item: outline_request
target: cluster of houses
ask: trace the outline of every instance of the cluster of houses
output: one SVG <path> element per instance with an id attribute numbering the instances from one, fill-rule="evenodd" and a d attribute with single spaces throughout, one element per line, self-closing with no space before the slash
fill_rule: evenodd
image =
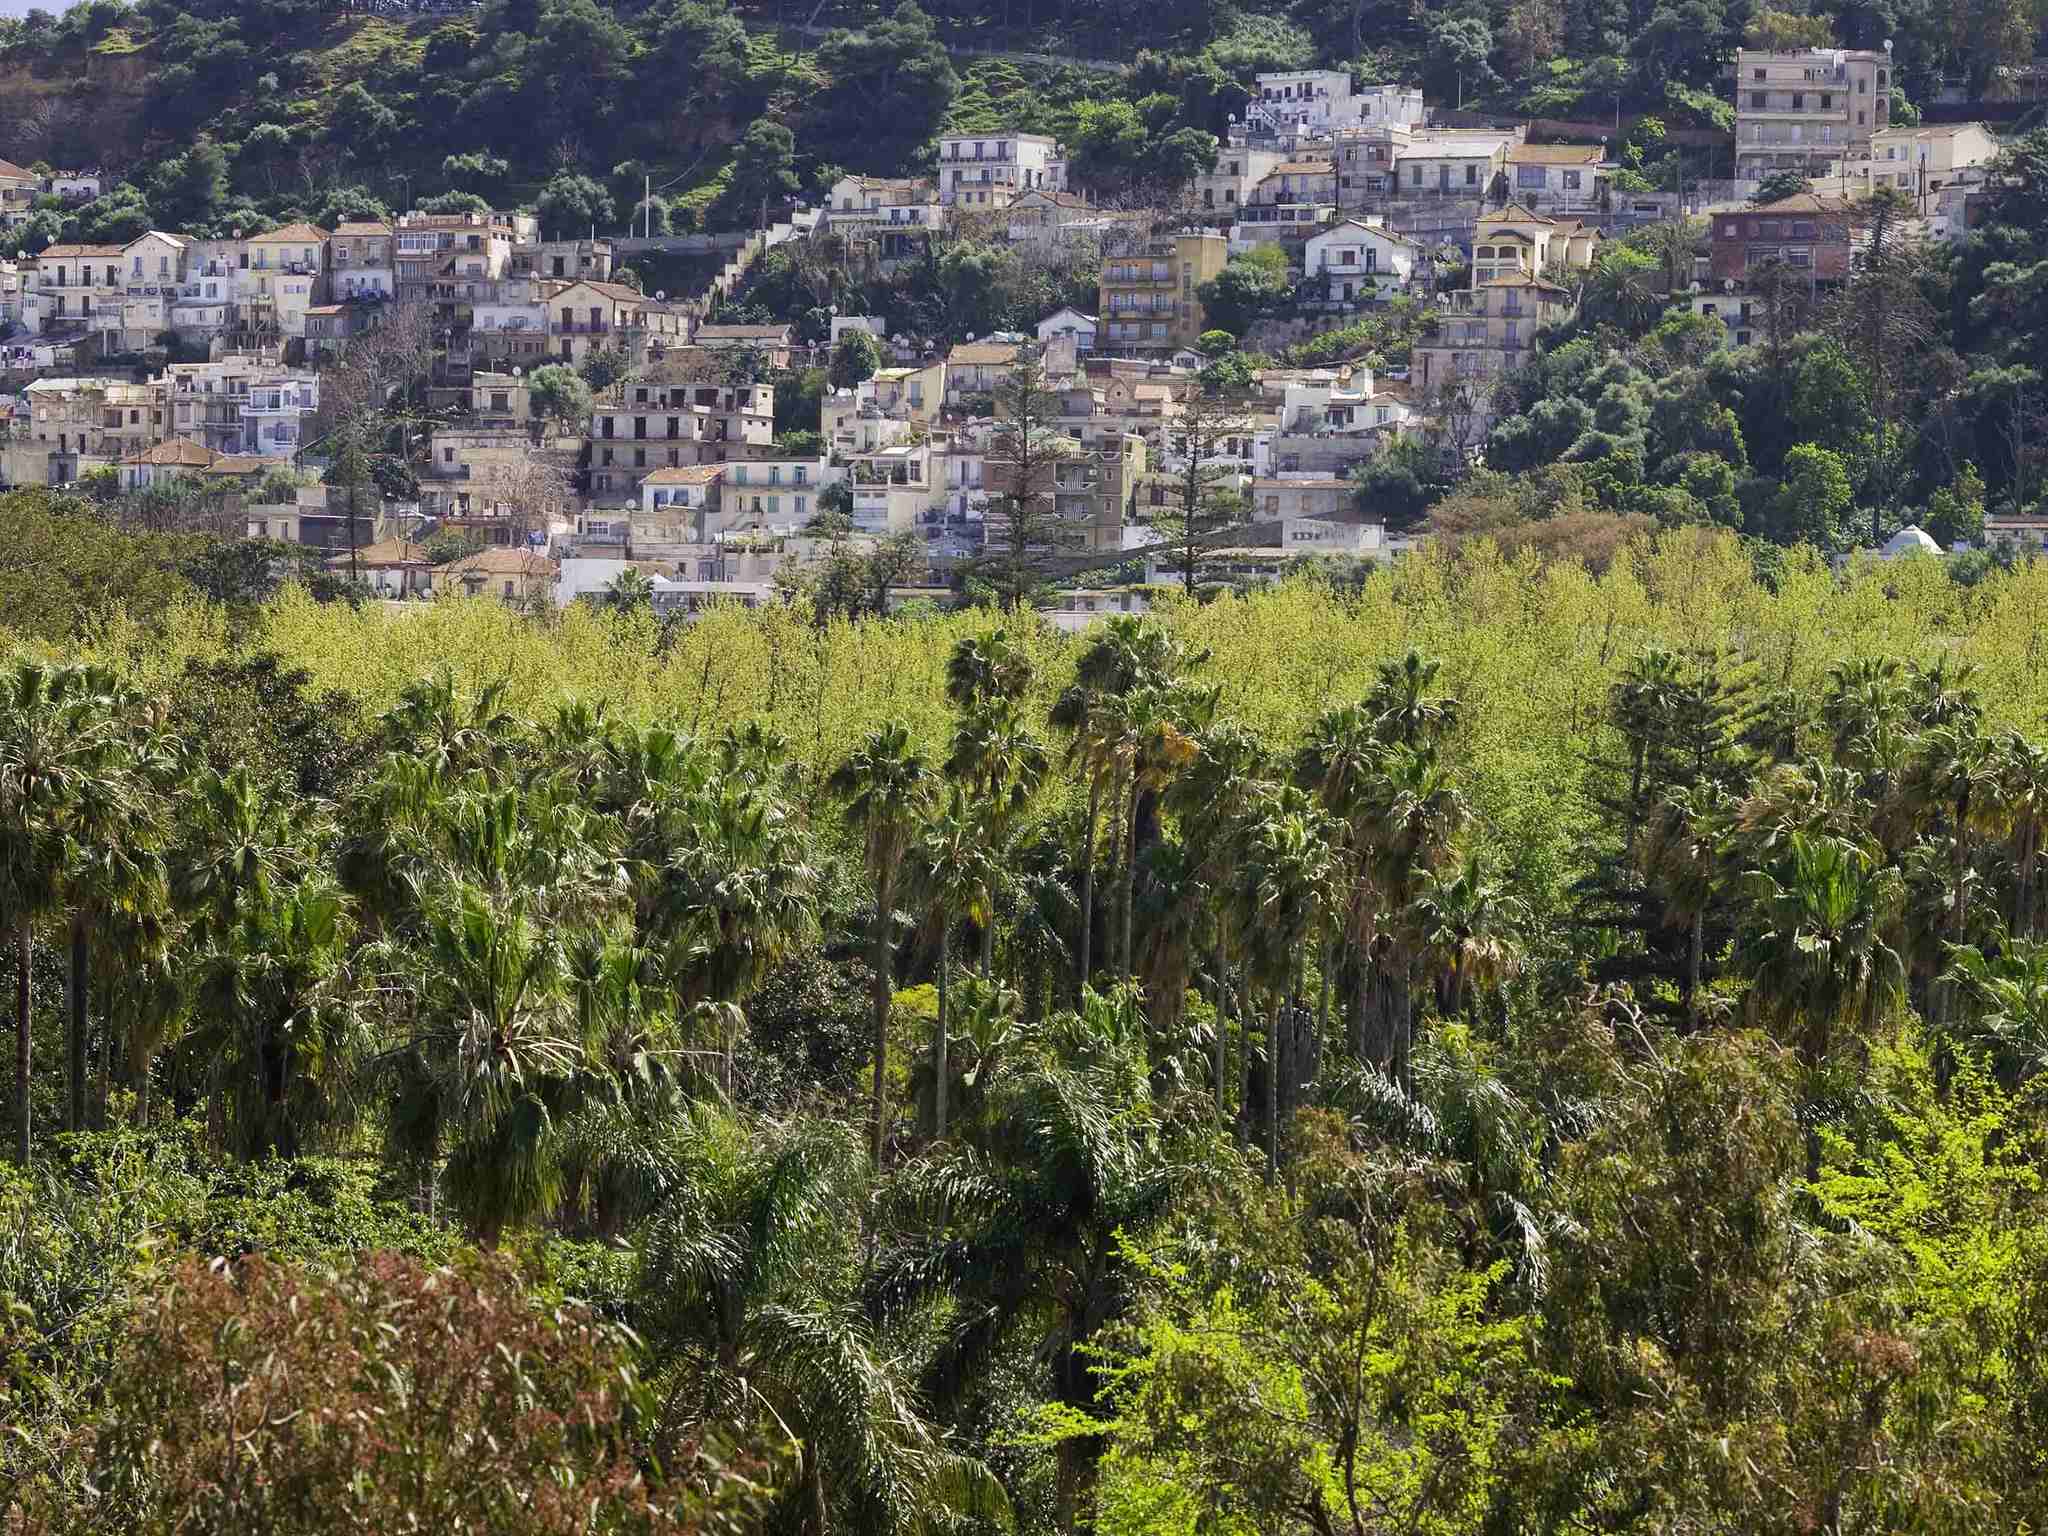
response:
<path id="1" fill-rule="evenodd" d="M 1020 245 L 1091 237 L 1102 253 L 1094 313 L 1063 307 L 1028 335 L 996 334 L 937 352 L 866 317 L 834 315 L 831 341 L 856 328 L 876 334 L 886 366 L 822 402 L 820 443 L 801 452 L 776 439 L 773 370 L 807 355 L 790 325 L 713 325 L 700 306 L 619 282 L 613 241 L 543 239 L 531 215 L 423 214 L 204 240 L 153 230 L 119 246 L 55 245 L 0 272 L 0 307 L 16 366 L 40 374 L 17 396 L 0 460 L 6 484 L 60 486 L 111 468 L 127 490 L 184 478 L 215 486 L 250 535 L 327 547 L 334 563 L 394 600 L 452 590 L 568 604 L 640 571 L 661 610 L 689 612 L 716 598 L 766 603 L 826 553 L 908 539 L 934 581 L 1002 541 L 1002 498 L 1019 490 L 992 404 L 1005 378 L 1032 358 L 1057 402 L 1049 498 L 1076 571 L 1143 561 L 1149 581 L 1165 581 L 1159 523 L 1175 514 L 1192 444 L 1185 423 L 1209 323 L 1201 291 L 1240 252 L 1277 244 L 1296 274 L 1297 335 L 1339 326 L 1402 295 L 1427 298 L 1434 321 L 1398 377 L 1362 364 L 1259 371 L 1204 454 L 1204 478 L 1242 498 L 1243 538 L 1207 555 L 1217 579 L 1266 580 L 1308 557 L 1389 558 L 1407 548 L 1358 497 L 1352 472 L 1406 432 L 1442 431 L 1461 409 L 1476 442 L 1493 384 L 1528 360 L 1539 333 L 1572 315 L 1579 279 L 1617 230 L 1690 211 L 1706 215 L 1709 244 L 1684 298 L 1746 344 L 1758 303 L 1750 281 L 1766 263 L 1822 286 L 1845 278 L 1859 234 L 1858 197 L 1895 187 L 1935 236 L 1961 230 L 1997 144 L 1981 125 L 1892 126 L 1889 55 L 1871 51 L 1742 52 L 1737 70 L 1735 181 L 1644 193 L 1598 143 L 1530 143 L 1529 126 L 1434 121 L 1420 91 L 1318 70 L 1265 75 L 1214 164 L 1171 210 L 1099 210 L 1072 189 L 1062 147 L 1029 132 L 945 135 L 929 178 L 843 177 L 803 231 L 865 243 L 883 267 L 918 256 L 948 227 Z M 432 323 L 438 399 L 450 421 L 425 435 L 417 498 L 344 507 L 319 478 L 320 363 L 402 310 Z M 583 420 L 544 419 L 532 395 L 533 368 L 620 351 L 627 371 Z M 1142 589 L 1069 586 L 1056 596 L 1052 621 L 1074 627 L 1145 602 Z M 38 178 L 0 162 L 0 221 L 91 184 L 90 178 Z M 170 364 L 141 383 L 93 361 L 158 345 L 167 332 L 211 362 Z M 1758 179 L 1792 169 L 1816 189 L 1760 206 L 1750 196 Z"/>
<path id="2" fill-rule="evenodd" d="M 1054 140 L 1025 132 L 944 137 L 935 176 L 882 181 L 849 177 L 834 187 L 817 229 L 873 240 L 883 265 L 914 255 L 923 234 L 954 221 L 978 221 L 978 233 L 1015 244 L 1089 236 L 1103 251 L 1096 313 L 1053 317 L 1086 350 L 1141 357 L 1165 357 L 1193 346 L 1208 324 L 1199 290 L 1235 253 L 1277 243 L 1297 275 L 1295 330 L 1266 339 L 1282 341 L 1349 324 L 1361 312 L 1403 293 L 1431 297 L 1442 312 L 1433 342 L 1418 352 L 1415 384 L 1422 395 L 1511 372 L 1526 357 L 1535 332 L 1570 314 L 1576 277 L 1597 258 L 1599 240 L 1634 226 L 1686 214 L 1706 214 L 1714 254 L 1692 274 L 1699 312 L 1724 319 L 1741 342 L 1757 305 L 1745 275 L 1775 261 L 1823 285 L 1845 276 L 1858 231 L 1854 203 L 1881 187 L 1909 197 L 1924 234 L 1953 238 L 1963 230 L 1998 144 L 1981 123 L 1894 124 L 1890 54 L 1881 50 L 1741 50 L 1737 56 L 1732 178 L 1695 177 L 1655 190 L 1614 160 L 1604 134 L 1589 142 L 1531 142 L 1529 123 L 1473 124 L 1471 114 L 1432 112 L 1419 89 L 1395 85 L 1357 86 L 1343 69 L 1263 74 L 1210 171 L 1196 178 L 1164 227 L 1158 210 L 1098 210 L 1068 187 L 1068 161 Z M 1763 179 L 1788 170 L 1809 179 L 1815 192 L 1765 206 L 1750 206 Z M 1462 264 L 1469 275 L 1458 289 L 1443 289 L 1440 272 Z"/>

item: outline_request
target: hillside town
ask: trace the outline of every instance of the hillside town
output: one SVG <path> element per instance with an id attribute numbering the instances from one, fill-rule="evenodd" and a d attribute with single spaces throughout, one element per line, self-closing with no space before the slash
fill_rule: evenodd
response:
<path id="1" fill-rule="evenodd" d="M 1569 142 L 1534 121 L 1477 122 L 1405 85 L 1357 83 L 1344 69 L 1266 73 L 1209 167 L 1148 207 L 1103 208 L 1070 189 L 1064 146 L 1030 132 L 943 136 L 930 177 L 841 177 L 819 207 L 793 205 L 731 245 L 732 259 L 699 293 L 650 292 L 631 264 L 680 241 L 545 230 L 531 211 L 423 212 L 206 239 L 155 228 L 121 244 L 52 244 L 0 267 L 0 352 L 15 387 L 0 463 L 5 484 L 185 497 L 228 531 L 325 550 L 350 582 L 392 600 L 456 591 L 542 605 L 603 598 L 626 582 L 664 614 L 787 597 L 832 560 L 882 563 L 884 604 L 947 594 L 989 557 L 991 500 L 1045 499 L 1057 530 L 1036 537 L 1047 615 L 1067 628 L 1135 608 L 1160 584 L 1263 581 L 1311 560 L 1353 565 L 1397 557 L 1425 533 L 1396 526 L 1357 474 L 1406 438 L 1478 465 L 1500 387 L 1576 315 L 1611 245 L 1657 226 L 1673 231 L 1654 302 L 1686 307 L 1736 348 L 1758 341 L 1788 280 L 1814 305 L 1848 278 L 1883 199 L 1890 240 L 1949 243 L 1969 231 L 2000 142 L 1982 122 L 1893 124 L 1887 51 L 1741 49 L 1734 63 L 1732 177 L 1654 186 L 1598 142 Z M 858 313 L 747 318 L 750 268 L 766 251 L 814 248 L 888 273 L 963 232 L 1023 251 L 1081 253 L 1096 271 L 1093 305 L 1060 304 L 1029 333 L 910 334 Z M 334 398 L 337 369 L 380 410 L 409 392 L 399 463 L 366 492 L 333 473 L 350 402 Z M 98 172 L 34 172 L 0 161 L 0 221 L 19 223 L 37 199 L 97 196 Z M 1223 330 L 1210 309 L 1246 263 L 1289 298 L 1283 315 Z M 778 431 L 778 398 L 806 368 L 829 372 L 814 422 Z M 1056 464 L 1018 483 L 1018 417 L 1052 442 Z M 2037 519 L 1993 518 L 1984 539 L 2038 545 Z M 1940 547 L 1912 527 L 1878 553 Z"/>

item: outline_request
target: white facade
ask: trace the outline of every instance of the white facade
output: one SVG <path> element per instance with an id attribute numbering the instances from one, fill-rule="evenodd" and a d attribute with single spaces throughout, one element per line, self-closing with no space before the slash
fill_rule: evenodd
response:
<path id="1" fill-rule="evenodd" d="M 1251 130 L 1290 140 L 1326 137 L 1342 128 L 1421 125 L 1426 114 L 1421 89 L 1385 83 L 1355 90 L 1348 70 L 1308 70 L 1259 74 L 1256 78 L 1256 94 L 1247 107 L 1246 122 Z"/>
<path id="2" fill-rule="evenodd" d="M 1341 304 L 1390 293 L 1410 282 L 1420 252 L 1412 240 L 1384 228 L 1377 220 L 1367 221 L 1353 218 L 1333 226 L 1306 240 L 1304 272 L 1310 279 L 1326 279 L 1326 303 Z"/>
<path id="3" fill-rule="evenodd" d="M 1005 207 L 1017 193 L 1033 188 L 1064 191 L 1065 161 L 1055 141 L 1044 135 L 1015 133 L 976 135 L 952 135 L 941 137 L 938 162 L 940 204 L 980 210 Z"/>
<path id="4" fill-rule="evenodd" d="M 1098 318 L 1065 306 L 1040 322 L 1037 328 L 1037 338 L 1042 343 L 1049 343 L 1057 337 L 1072 337 L 1078 352 L 1085 353 L 1093 350 L 1098 330 Z"/>

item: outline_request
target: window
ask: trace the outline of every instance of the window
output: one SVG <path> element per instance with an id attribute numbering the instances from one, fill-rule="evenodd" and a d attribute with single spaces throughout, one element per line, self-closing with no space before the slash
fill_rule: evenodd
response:
<path id="1" fill-rule="evenodd" d="M 1819 103 L 1821 110 L 1832 110 L 1832 93 L 1821 93 Z"/>
<path id="2" fill-rule="evenodd" d="M 1516 183 L 1519 188 L 1541 190 L 1546 184 L 1546 174 L 1543 166 L 1517 166 Z"/>
<path id="3" fill-rule="evenodd" d="M 1465 167 L 1465 174 L 1464 178 L 1467 185 L 1476 185 L 1478 166 L 1468 163 Z"/>
<path id="4" fill-rule="evenodd" d="M 1857 113 L 1857 122 L 1859 127 L 1865 125 L 1867 120 L 1867 112 L 1860 109 Z"/>
<path id="5" fill-rule="evenodd" d="M 1756 68 L 1754 71 L 1754 79 L 1759 82 L 1766 80 L 1766 70 L 1762 68 Z"/>
<path id="6" fill-rule="evenodd" d="M 1804 109 L 1804 93 L 1794 91 L 1791 95 L 1791 108 L 1796 111 Z"/>
<path id="7" fill-rule="evenodd" d="M 1756 91 L 1751 93 L 1751 105 L 1753 110 L 1765 110 L 1768 105 L 1768 97 L 1766 92 Z"/>
<path id="8" fill-rule="evenodd" d="M 1883 68 L 1877 71 L 1876 82 L 1879 89 L 1882 90 L 1887 86 L 1887 73 Z"/>

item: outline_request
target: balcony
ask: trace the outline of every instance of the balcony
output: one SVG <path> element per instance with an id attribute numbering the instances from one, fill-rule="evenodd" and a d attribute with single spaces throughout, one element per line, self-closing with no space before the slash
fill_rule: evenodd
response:
<path id="1" fill-rule="evenodd" d="M 551 333 L 559 335 L 600 335 L 609 334 L 611 327 L 607 321 L 555 321 L 550 323 L 549 329 Z"/>

